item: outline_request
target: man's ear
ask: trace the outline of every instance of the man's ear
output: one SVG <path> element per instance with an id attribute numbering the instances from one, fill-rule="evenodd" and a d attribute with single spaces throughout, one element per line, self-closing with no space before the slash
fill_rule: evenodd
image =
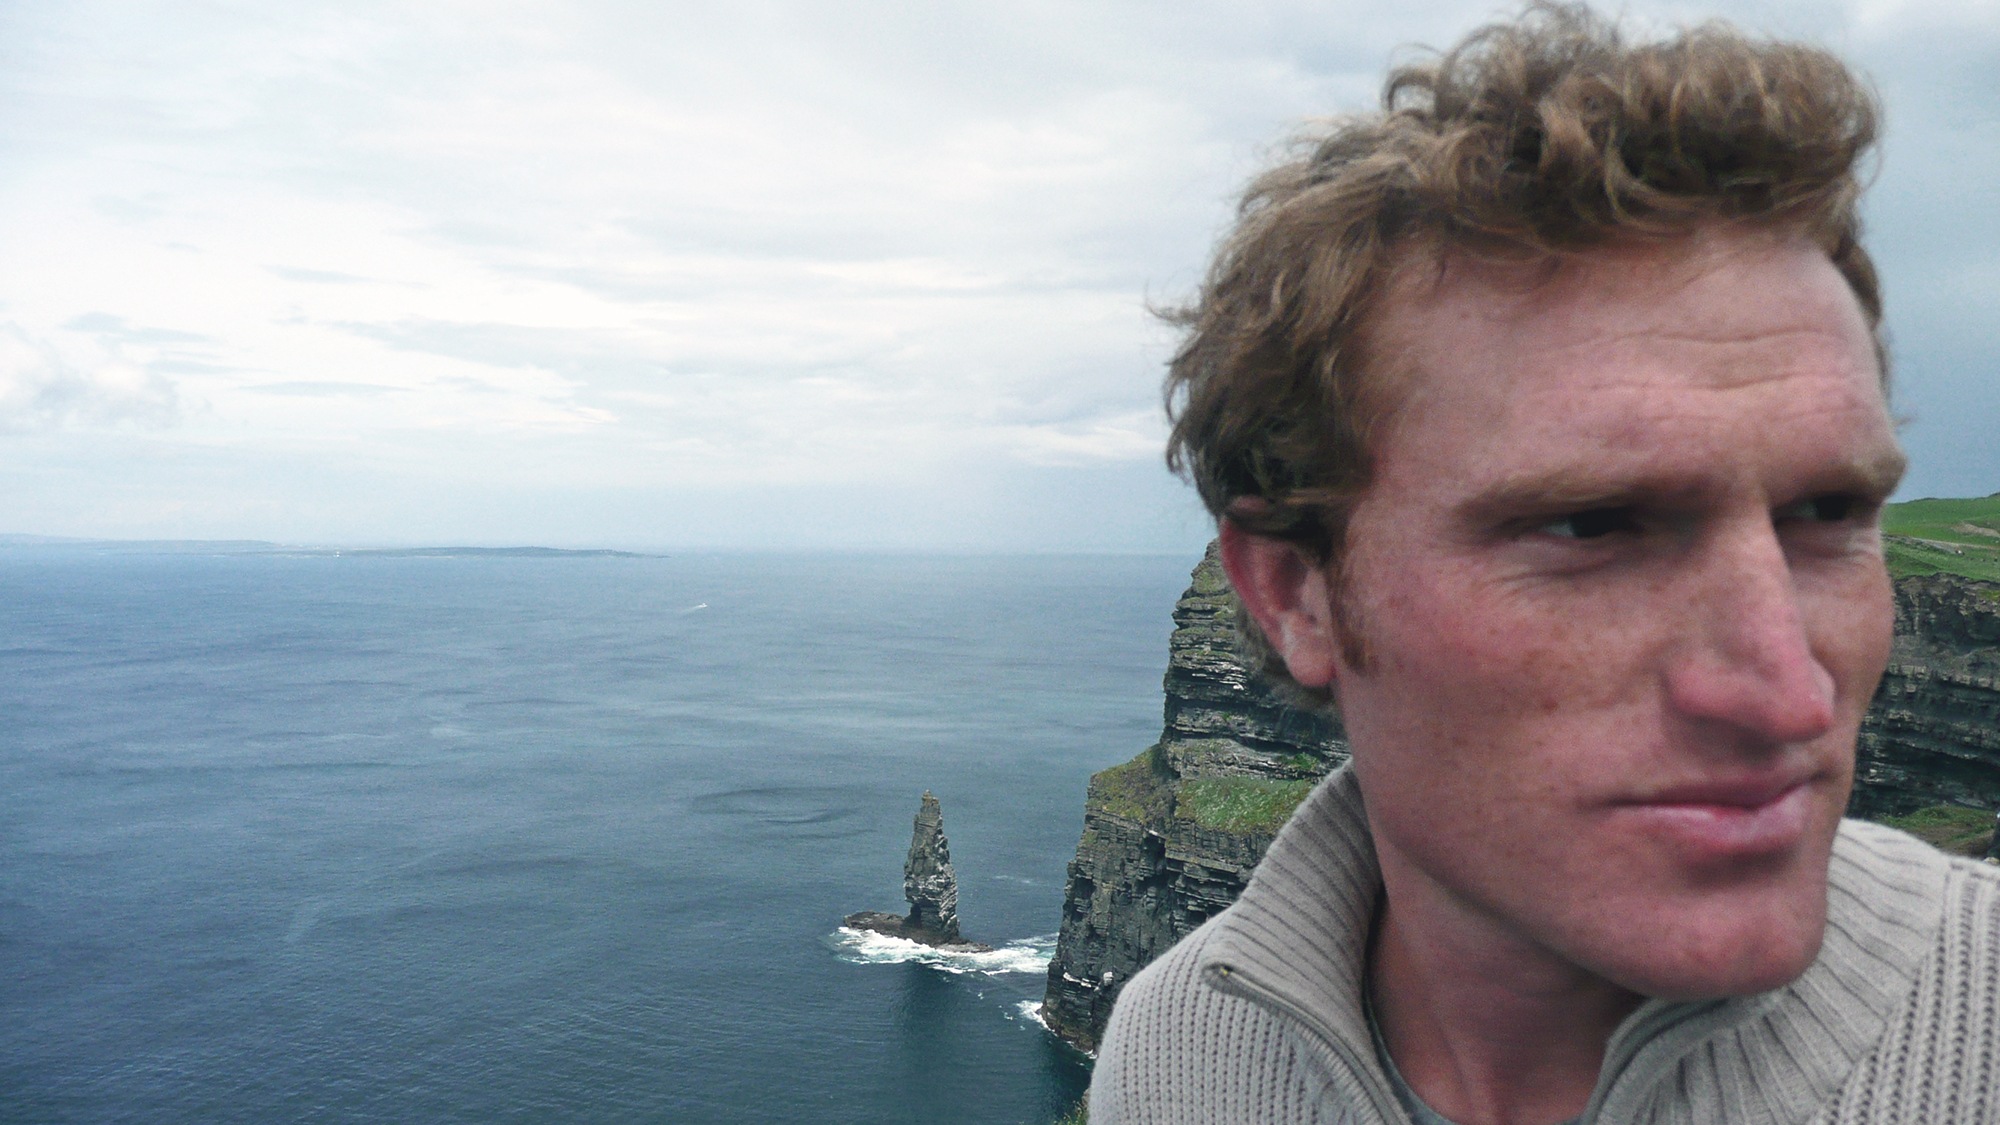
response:
<path id="1" fill-rule="evenodd" d="M 1234 521 L 1224 517 L 1219 528 L 1222 564 L 1240 600 L 1273 650 L 1282 658 L 1292 678 L 1305 688 L 1330 688 L 1335 677 L 1340 653 L 1329 578 L 1324 564 L 1314 562 L 1293 543 L 1245 531 Z"/>

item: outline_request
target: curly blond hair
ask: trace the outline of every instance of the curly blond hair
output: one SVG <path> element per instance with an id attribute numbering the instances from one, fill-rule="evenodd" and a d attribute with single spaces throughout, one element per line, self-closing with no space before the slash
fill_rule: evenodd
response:
<path id="1" fill-rule="evenodd" d="M 1881 301 L 1874 267 L 1859 241 L 1859 163 L 1877 136 L 1878 108 L 1871 90 L 1834 55 L 1809 46 L 1754 38 L 1716 22 L 1659 41 L 1628 44 L 1613 24 L 1578 4 L 1538 2 L 1514 21 L 1483 27 L 1447 51 L 1389 74 L 1379 112 L 1331 120 L 1297 141 L 1289 159 L 1254 180 L 1194 302 L 1163 314 L 1187 332 L 1166 376 L 1170 466 L 1191 478 L 1211 512 L 1252 532 L 1294 542 L 1320 562 L 1338 563 L 1349 513 L 1370 483 L 1369 435 L 1380 395 L 1360 334 L 1394 264 L 1455 251 L 1549 259 L 1622 239 L 1672 239 L 1712 221 L 1745 221 L 1802 232 L 1823 248 L 1851 286 L 1879 342 Z"/>

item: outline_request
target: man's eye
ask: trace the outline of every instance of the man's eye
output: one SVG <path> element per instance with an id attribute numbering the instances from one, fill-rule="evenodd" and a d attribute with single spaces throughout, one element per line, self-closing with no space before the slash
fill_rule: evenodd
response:
<path id="1" fill-rule="evenodd" d="M 1776 521 L 1797 520 L 1828 523 L 1844 521 L 1857 514 L 1860 505 L 1854 496 L 1835 494 L 1804 500 L 1778 509 L 1773 513 Z"/>
<path id="2" fill-rule="evenodd" d="M 1588 510 L 1572 513 L 1552 519 L 1536 529 L 1554 536 L 1583 540 L 1599 538 L 1613 533 L 1636 530 L 1638 525 L 1631 508 L 1615 507 Z"/>

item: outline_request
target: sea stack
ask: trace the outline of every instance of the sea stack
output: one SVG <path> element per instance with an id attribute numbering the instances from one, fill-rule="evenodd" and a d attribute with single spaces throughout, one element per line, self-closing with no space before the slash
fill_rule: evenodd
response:
<path id="1" fill-rule="evenodd" d="M 905 922 L 907 928 L 935 935 L 940 942 L 957 942 L 961 940 L 957 912 L 957 884 L 942 823 L 941 806 L 935 796 L 926 790 L 913 826 L 913 835 L 904 870 L 904 891 L 911 908 Z"/>
<path id="2" fill-rule="evenodd" d="M 845 926 L 891 935 L 955 952 L 988 951 L 990 947 L 962 939 L 957 914 L 957 883 L 943 827 L 941 805 L 932 793 L 925 791 L 913 825 L 913 835 L 904 870 L 904 892 L 911 909 L 906 917 L 869 910 L 846 916 Z"/>

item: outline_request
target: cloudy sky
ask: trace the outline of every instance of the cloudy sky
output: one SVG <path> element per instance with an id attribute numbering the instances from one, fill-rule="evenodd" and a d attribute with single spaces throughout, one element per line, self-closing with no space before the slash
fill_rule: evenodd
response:
<path id="1" fill-rule="evenodd" d="M 1442 44 L 1499 10 L 1482 2 L 725 3 L 0 0 L 0 532 L 123 537 L 246 537 L 308 543 L 529 543 L 644 547 L 1186 550 L 1207 536 L 1197 506 L 1160 465 L 1159 369 L 1171 340 L 1144 309 L 1188 293 L 1243 181 L 1299 119 L 1371 102 L 1388 56 L 1403 43 Z M 2000 0 L 1732 4 L 1745 25 L 1818 38 L 1867 69 L 1889 104 L 1890 136 L 1868 214 L 1886 281 L 1913 470 L 1904 497 L 2000 491 Z M 1714 5 L 1631 5 L 1641 25 L 1703 18 Z"/>

